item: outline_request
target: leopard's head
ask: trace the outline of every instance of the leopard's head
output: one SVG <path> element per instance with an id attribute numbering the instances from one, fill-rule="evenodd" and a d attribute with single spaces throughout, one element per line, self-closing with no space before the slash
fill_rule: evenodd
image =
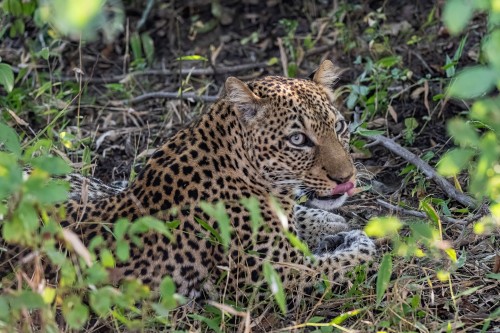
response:
<path id="1" fill-rule="evenodd" d="M 244 138 L 247 150 L 251 160 L 274 189 L 283 192 L 290 191 L 297 195 L 307 195 L 310 204 L 315 207 L 325 209 L 333 209 L 342 205 L 346 198 L 354 192 L 356 170 L 349 152 L 349 135 L 348 126 L 336 105 L 336 99 L 331 89 L 340 72 L 331 61 L 325 60 L 310 79 L 294 79 L 272 76 L 253 81 L 246 84 L 234 78 L 228 78 L 226 82 L 226 93 L 228 99 L 235 107 L 242 127 L 245 133 Z"/>

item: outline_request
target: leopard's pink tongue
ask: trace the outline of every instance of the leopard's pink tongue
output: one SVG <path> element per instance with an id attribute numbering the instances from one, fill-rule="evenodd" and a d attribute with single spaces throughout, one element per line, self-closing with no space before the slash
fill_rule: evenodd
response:
<path id="1" fill-rule="evenodd" d="M 354 185 L 352 182 L 345 182 L 347 183 L 338 184 L 332 191 L 332 195 L 335 195 L 347 193 L 350 196 L 354 194 L 355 194 L 355 190 Z"/>

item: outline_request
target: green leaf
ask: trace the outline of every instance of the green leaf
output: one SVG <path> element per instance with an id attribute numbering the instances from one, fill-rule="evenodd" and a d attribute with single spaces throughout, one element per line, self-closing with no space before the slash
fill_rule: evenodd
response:
<path id="1" fill-rule="evenodd" d="M 370 220 L 365 227 L 364 230 L 367 235 L 371 237 L 375 237 L 379 238 L 391 235 L 397 234 L 402 225 L 401 221 L 396 217 L 375 217 Z"/>
<path id="2" fill-rule="evenodd" d="M 481 285 L 479 286 L 477 286 L 469 288 L 455 295 L 454 299 L 458 299 L 464 296 L 467 296 L 472 294 L 476 294 L 476 292 L 480 289 L 484 287 Z"/>
<path id="3" fill-rule="evenodd" d="M 271 293 L 274 297 L 283 315 L 285 315 L 287 311 L 285 295 L 282 283 L 280 277 L 276 271 L 270 263 L 266 261 L 263 265 L 263 271 L 265 279 L 270 289 Z"/>
<path id="4" fill-rule="evenodd" d="M 390 279 L 392 272 L 392 259 L 391 254 L 385 254 L 381 262 L 378 273 L 377 278 L 376 286 L 376 290 L 377 306 L 379 306 L 384 296 L 390 281 Z"/>
<path id="5" fill-rule="evenodd" d="M 437 166 L 437 171 L 442 175 L 446 177 L 450 176 L 454 176 L 463 170 L 474 155 L 475 151 L 471 149 L 463 148 L 457 148 L 449 151 L 442 157 Z"/>
<path id="6" fill-rule="evenodd" d="M 439 239 L 439 234 L 436 229 L 433 228 L 429 225 L 425 223 L 418 222 L 416 223 L 412 223 L 409 225 L 411 230 L 414 234 L 416 239 L 437 240 Z"/>
<path id="7" fill-rule="evenodd" d="M 401 64 L 401 57 L 399 56 L 388 56 L 390 57 L 385 57 L 377 61 L 376 64 L 382 67 L 384 67 L 389 68 L 399 64 L 400 62 Z"/>
<path id="8" fill-rule="evenodd" d="M 222 244 L 222 241 L 219 234 L 213 227 L 203 220 L 197 217 L 195 217 L 195 220 L 206 230 L 210 232 L 210 233 L 215 239 L 218 243 Z"/>
<path id="9" fill-rule="evenodd" d="M 0 85 L 2 85 L 9 94 L 13 89 L 14 83 L 14 74 L 12 69 L 10 65 L 2 63 L 0 63 Z"/>
<path id="10" fill-rule="evenodd" d="M 173 309 L 177 306 L 177 302 L 175 297 L 176 287 L 174 282 L 172 278 L 168 276 L 166 276 L 161 282 L 159 287 L 161 298 L 161 304 L 167 308 L 168 309 Z"/>
<path id="11" fill-rule="evenodd" d="M 332 320 L 331 319 L 330 324 L 340 325 L 346 320 L 352 317 L 356 316 L 364 310 L 365 309 L 355 309 L 341 314 L 336 317 Z"/>
<path id="12" fill-rule="evenodd" d="M 208 59 L 207 58 L 200 55 L 185 55 L 187 56 L 182 56 L 175 59 L 178 61 L 208 61 Z"/>
<path id="13" fill-rule="evenodd" d="M 80 329 L 85 324 L 87 320 L 89 315 L 89 311 L 87 306 L 81 303 L 81 301 L 79 297 L 75 295 L 70 296 L 65 298 L 63 304 L 62 308 L 62 312 L 68 326 L 74 329 Z"/>
<path id="14" fill-rule="evenodd" d="M 130 224 L 128 220 L 124 218 L 120 218 L 114 225 L 113 232 L 114 230 L 114 235 L 117 240 L 122 240 L 125 235 L 129 225 Z"/>
<path id="15" fill-rule="evenodd" d="M 103 249 L 100 255 L 101 259 L 102 265 L 107 268 L 113 268 L 115 265 L 115 261 L 113 256 L 110 250 L 106 249 Z"/>
<path id="16" fill-rule="evenodd" d="M 40 203 L 45 204 L 50 204 L 65 201 L 68 196 L 69 184 L 61 182 L 54 181 L 50 181 L 40 188 L 31 188 L 29 194 L 34 196 L 38 199 Z"/>
<path id="17" fill-rule="evenodd" d="M 118 259 L 122 262 L 124 262 L 128 260 L 130 255 L 130 246 L 128 241 L 121 239 L 116 241 L 116 255 Z"/>
<path id="18" fill-rule="evenodd" d="M 141 35 L 142 42 L 142 46 L 145 54 L 146 59 L 149 65 L 151 65 L 154 59 L 154 49 L 155 51 L 153 39 L 149 36 L 150 35 L 145 33 Z"/>
<path id="19" fill-rule="evenodd" d="M 114 293 L 115 293 L 111 287 L 105 287 L 97 290 L 92 290 L 90 294 L 90 306 L 96 313 L 102 317 L 105 317 L 112 309 Z"/>
<path id="20" fill-rule="evenodd" d="M 355 132 L 355 133 L 363 136 L 368 137 L 384 134 L 384 131 L 378 130 L 370 130 L 360 127 L 358 127 Z"/>
<path id="21" fill-rule="evenodd" d="M 43 299 L 41 295 L 37 293 L 31 291 L 22 291 L 18 294 L 10 298 L 10 306 L 12 310 L 18 310 L 24 308 L 28 310 L 38 309 L 43 308 L 45 304 Z"/>
<path id="22" fill-rule="evenodd" d="M 463 0 L 448 0 L 445 5 L 443 12 L 443 20 L 449 31 L 453 34 L 458 34 L 465 28 L 473 14 L 473 1 Z"/>
<path id="23" fill-rule="evenodd" d="M 255 197 L 252 197 L 248 198 L 244 198 L 240 200 L 240 201 L 245 208 L 250 214 L 250 222 L 253 236 L 257 235 L 257 233 L 262 223 L 263 219 L 260 210 L 260 205 L 259 200 Z"/>
<path id="24" fill-rule="evenodd" d="M 488 278 L 493 279 L 500 280 L 500 273 L 488 273 L 487 275 L 486 273 L 486 278 Z"/>
<path id="25" fill-rule="evenodd" d="M 285 231 L 285 234 L 289 241 L 292 246 L 300 251 L 306 256 L 312 256 L 312 254 L 307 244 L 300 239 L 296 234 L 291 232 Z"/>
<path id="26" fill-rule="evenodd" d="M 109 277 L 108 270 L 103 267 L 100 263 L 96 262 L 91 267 L 86 270 L 86 275 L 85 282 L 88 284 L 97 285 L 109 282 Z"/>
<path id="27" fill-rule="evenodd" d="M 38 56 L 44 59 L 44 60 L 48 60 L 50 54 L 48 46 L 43 48 L 37 53 L 37 57 Z"/>
<path id="28" fill-rule="evenodd" d="M 22 171 L 18 164 L 16 156 L 9 153 L 1 152 L 0 150 L 0 200 L 8 196 L 12 193 L 21 189 L 22 183 Z"/>
<path id="29" fill-rule="evenodd" d="M 56 294 L 56 289 L 47 286 L 43 289 L 42 294 L 41 294 L 45 304 L 52 304 L 53 300 L 54 301 Z"/>
<path id="30" fill-rule="evenodd" d="M 447 90 L 448 95 L 456 98 L 467 99 L 475 98 L 487 93 L 494 88 L 497 78 L 496 72 L 490 68 L 485 66 L 476 66 L 472 67 L 469 67 L 458 73 Z"/>
<path id="31" fill-rule="evenodd" d="M 448 133 L 452 136 L 456 144 L 458 144 L 463 147 L 477 146 L 479 142 L 479 137 L 475 129 L 467 122 L 460 118 L 454 118 L 449 120 L 447 124 Z"/>
<path id="32" fill-rule="evenodd" d="M 21 156 L 21 147 L 19 139 L 17 134 L 14 129 L 0 122 L 0 149 L 2 145 L 9 151 L 16 155 L 17 157 Z"/>
<path id="33" fill-rule="evenodd" d="M 198 321 L 205 323 L 210 329 L 212 331 L 216 333 L 222 333 L 222 332 L 219 327 L 219 321 L 215 319 L 210 319 L 205 317 L 201 315 L 195 314 L 191 314 L 187 316 Z"/>
<path id="34" fill-rule="evenodd" d="M 22 8 L 21 1 L 19 0 L 8 0 L 3 3 L 3 7 L 5 11 L 16 17 L 21 15 L 22 13 Z"/>
<path id="35" fill-rule="evenodd" d="M 219 228 L 219 234 L 221 242 L 226 251 L 229 247 L 230 241 L 231 225 L 229 216 L 226 211 L 225 206 L 223 202 L 220 201 L 215 204 L 216 205 L 205 202 L 200 202 L 200 207 L 204 212 L 217 221 Z"/>
<path id="36" fill-rule="evenodd" d="M 33 167 L 36 167 L 41 169 L 52 175 L 64 175 L 70 173 L 72 170 L 66 161 L 59 157 L 55 156 L 49 156 L 43 155 L 33 159 L 31 162 Z"/>
<path id="37" fill-rule="evenodd" d="M 143 57 L 141 45 L 141 40 L 139 34 L 136 32 L 135 32 L 131 35 L 130 40 L 130 44 L 132 51 L 134 60 L 140 59 Z"/>
<path id="38" fill-rule="evenodd" d="M 155 218 L 150 216 L 146 216 L 138 219 L 132 224 L 129 230 L 129 235 L 134 235 L 138 233 L 144 233 L 150 231 L 155 231 L 160 233 L 172 240 L 173 237 L 171 232 L 166 223 Z"/>
<path id="39" fill-rule="evenodd" d="M 500 30 L 496 29 L 487 37 L 483 47 L 485 53 L 489 61 L 496 70 L 500 71 Z"/>
<path id="40" fill-rule="evenodd" d="M 0 320 L 5 321 L 6 321 L 9 319 L 10 315 L 9 305 L 7 300 L 6 297 L 2 296 L 0 296 Z"/>
<path id="41" fill-rule="evenodd" d="M 431 204 L 425 200 L 421 200 L 423 201 L 420 201 L 420 206 L 421 208 L 432 221 L 437 225 L 439 225 L 440 221 L 439 215 Z"/>

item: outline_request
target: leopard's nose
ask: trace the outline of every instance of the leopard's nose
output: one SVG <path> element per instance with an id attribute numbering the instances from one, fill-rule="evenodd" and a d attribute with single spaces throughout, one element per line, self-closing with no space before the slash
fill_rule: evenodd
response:
<path id="1" fill-rule="evenodd" d="M 342 184 L 348 182 L 353 176 L 352 172 L 349 176 L 344 177 L 338 176 L 334 177 L 330 175 L 327 174 L 327 177 L 332 181 L 336 182 L 338 184 Z"/>

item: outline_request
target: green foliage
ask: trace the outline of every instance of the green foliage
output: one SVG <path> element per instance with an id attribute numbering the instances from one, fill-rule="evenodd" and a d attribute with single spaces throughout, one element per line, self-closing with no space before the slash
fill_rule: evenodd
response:
<path id="1" fill-rule="evenodd" d="M 448 0 L 443 13 L 443 19 L 446 25 L 452 34 L 456 34 L 463 30 L 472 16 L 473 12 L 474 6 L 472 1 L 462 0 Z"/>
<path id="2" fill-rule="evenodd" d="M 227 214 L 225 206 L 223 202 L 220 201 L 215 204 L 211 204 L 206 202 L 201 202 L 200 207 L 204 212 L 217 221 L 219 227 L 219 231 L 215 230 L 206 224 L 205 225 L 211 232 L 223 246 L 226 251 L 228 250 L 231 239 L 231 222 L 228 214 Z"/>
<path id="3" fill-rule="evenodd" d="M 377 217 L 370 220 L 366 226 L 365 229 L 366 234 L 371 237 L 384 237 L 389 236 L 396 235 L 401 228 L 402 224 L 398 218 L 394 217 Z"/>
<path id="4" fill-rule="evenodd" d="M 469 99 L 479 97 L 493 89 L 497 81 L 498 73 L 486 66 L 476 66 L 467 68 L 460 72 L 450 86 L 448 92 L 452 96 L 458 98 Z"/>
<path id="5" fill-rule="evenodd" d="M 286 314 L 287 310 L 285 292 L 283 288 L 282 282 L 279 275 L 273 267 L 269 262 L 264 262 L 263 267 L 263 273 L 266 281 L 269 287 L 270 292 L 274 297 L 282 313 Z"/>
<path id="6" fill-rule="evenodd" d="M 0 84 L 4 87 L 6 91 L 10 93 L 13 89 L 14 85 L 14 74 L 12 69 L 10 65 L 2 63 L 0 63 Z"/>
<path id="7" fill-rule="evenodd" d="M 123 30 L 124 13 L 120 0 L 91 0 L 83 2 L 79 1 L 53 0 L 42 0 L 38 1 L 30 0 L 4 0 L 0 9 L 3 13 L 12 17 L 13 22 L 10 27 L 9 34 L 11 38 L 22 36 L 25 31 L 26 21 L 30 19 L 40 28 L 49 26 L 55 28 L 59 33 L 79 39 L 87 40 L 96 38 L 98 30 L 102 32 L 107 41 L 111 41 L 115 36 Z"/>
<path id="8" fill-rule="evenodd" d="M 144 69 L 148 65 L 152 65 L 154 58 L 154 54 L 155 50 L 154 47 L 154 43 L 151 37 L 146 32 L 140 35 L 135 31 L 130 38 L 130 46 L 132 51 L 133 59 L 131 66 L 138 69 Z"/>
<path id="9" fill-rule="evenodd" d="M 500 114 L 498 97 L 484 97 L 493 89 L 500 86 L 500 63 L 498 55 L 500 48 L 500 28 L 498 28 L 498 11 L 495 6 L 496 1 L 486 0 L 478 1 L 449 0 L 444 10 L 443 19 L 450 32 L 457 34 L 461 32 L 468 23 L 474 11 L 486 11 L 489 15 L 490 32 L 482 39 L 482 49 L 485 55 L 483 64 L 468 67 L 459 72 L 449 86 L 448 93 L 453 98 L 472 99 L 479 98 L 473 103 L 471 112 L 466 115 L 466 119 L 460 118 L 451 120 L 448 124 L 448 131 L 460 147 L 450 151 L 443 156 L 438 166 L 438 171 L 445 176 L 454 176 L 465 170 L 469 171 L 471 180 L 469 186 L 470 191 L 479 198 L 487 197 L 491 201 L 493 206 L 500 202 L 500 169 L 498 163 L 500 156 Z M 489 220 L 500 226 L 500 219 L 494 214 Z"/>
<path id="10" fill-rule="evenodd" d="M 257 198 L 253 197 L 248 198 L 244 198 L 240 200 L 241 203 L 250 214 L 250 221 L 252 232 L 252 239 L 254 243 L 256 239 L 258 231 L 260 227 L 263 223 L 263 219 L 260 210 L 260 204 Z"/>
<path id="11" fill-rule="evenodd" d="M 285 31 L 285 35 L 283 38 L 283 43 L 288 52 L 290 59 L 288 64 L 287 71 L 289 77 L 296 77 L 297 75 L 298 68 L 297 64 L 298 52 L 294 42 L 295 34 L 296 30 L 298 26 L 298 21 L 290 19 L 280 19 L 279 23 Z"/>
<path id="12" fill-rule="evenodd" d="M 380 304 L 387 289 L 389 284 L 392 271 L 392 258 L 391 254 L 385 254 L 382 259 L 380 265 L 377 276 L 376 289 L 376 293 L 377 305 L 381 305 Z"/>
<path id="13" fill-rule="evenodd" d="M 390 86 L 398 82 L 406 81 L 413 74 L 407 69 L 401 69 L 402 60 L 400 56 L 388 56 L 375 61 L 370 58 L 364 58 L 359 57 L 355 60 L 355 64 L 364 66 L 364 70 L 358 77 L 356 84 L 347 85 L 350 93 L 345 103 L 349 109 L 353 109 L 357 105 L 363 106 L 362 120 L 364 121 L 373 117 L 378 112 L 386 112 L 388 108 L 390 100 L 390 95 L 388 91 Z"/>
<path id="14" fill-rule="evenodd" d="M 2 280 L 2 287 L 10 292 L 0 294 L 0 327 L 15 331 L 23 325 L 21 317 L 29 311 L 38 311 L 42 320 L 40 329 L 54 331 L 57 326 L 55 320 L 55 311 L 59 307 L 68 327 L 76 330 L 81 329 L 92 315 L 111 317 L 130 328 L 135 327 L 148 312 L 137 311 L 135 304 L 142 301 L 144 309 L 153 309 L 157 315 L 165 316 L 172 308 L 184 303 L 184 299 L 175 293 L 175 286 L 170 277 L 165 277 L 160 286 L 160 300 L 156 302 L 155 297 L 148 288 L 136 280 L 127 280 L 117 289 L 109 285 L 108 268 L 114 268 L 117 261 L 123 262 L 128 259 L 131 246 L 142 246 L 141 234 L 153 231 L 171 238 L 171 230 L 179 225 L 178 220 L 166 223 L 150 217 L 144 217 L 132 222 L 121 219 L 113 225 L 113 234 L 116 240 L 116 249 L 108 248 L 102 235 L 95 236 L 86 248 L 76 235 L 67 229 L 62 229 L 55 219 L 63 218 L 64 212 L 53 208 L 54 204 L 67 200 L 68 183 L 52 178 L 69 173 L 71 169 L 62 158 L 50 154 L 53 145 L 52 141 L 45 139 L 23 146 L 14 130 L 5 124 L 0 122 L 0 200 L 0 212 L 3 216 L 0 220 L 2 239 L 7 247 L 16 244 L 24 246 L 35 262 L 43 260 L 59 268 L 59 285 L 55 288 L 37 284 L 20 286 L 12 291 L 8 276 Z M 32 170 L 29 175 L 23 176 L 23 166 L 31 166 Z M 58 248 L 60 243 L 65 244 L 69 254 Z M 83 300 L 88 296 L 88 306 Z M 97 258 L 96 251 L 100 253 Z"/>

